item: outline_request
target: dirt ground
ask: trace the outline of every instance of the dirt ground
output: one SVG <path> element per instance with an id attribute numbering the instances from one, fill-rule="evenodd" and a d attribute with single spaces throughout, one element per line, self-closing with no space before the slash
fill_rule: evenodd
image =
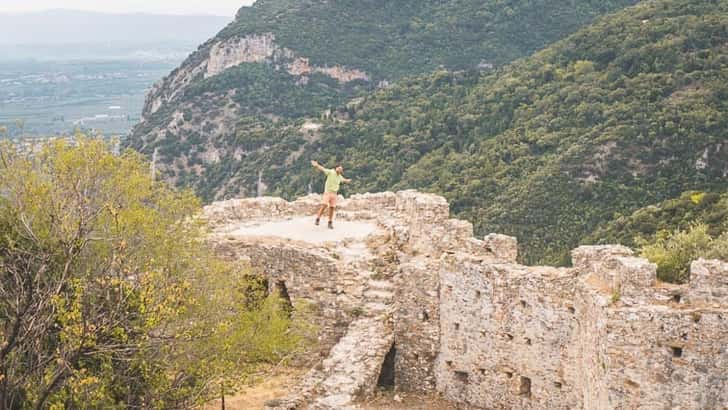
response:
<path id="1" fill-rule="evenodd" d="M 278 372 L 274 375 L 262 376 L 260 381 L 244 388 L 234 396 L 225 397 L 225 410 L 250 410 L 263 409 L 266 401 L 285 396 L 288 391 L 304 373 L 304 370 L 292 369 L 288 369 Z M 221 400 L 217 399 L 204 406 L 202 410 L 217 410 L 222 409 L 222 405 Z"/>
<path id="2" fill-rule="evenodd" d="M 285 396 L 289 389 L 294 386 L 305 371 L 301 369 L 286 369 L 275 375 L 261 377 L 261 381 L 245 388 L 235 395 L 225 398 L 225 410 L 256 410 L 263 409 L 266 401 Z M 468 410 L 446 401 L 435 394 L 423 395 L 389 391 L 379 391 L 372 397 L 365 401 L 357 403 L 363 410 Z M 201 410 L 217 410 L 222 409 L 221 400 L 215 400 L 207 405 Z"/>
<path id="3" fill-rule="evenodd" d="M 380 391 L 368 400 L 359 404 L 363 410 L 468 410 L 467 408 L 458 406 L 458 405 L 447 401 L 443 399 L 436 394 L 412 394 L 399 392 L 385 391 Z"/>

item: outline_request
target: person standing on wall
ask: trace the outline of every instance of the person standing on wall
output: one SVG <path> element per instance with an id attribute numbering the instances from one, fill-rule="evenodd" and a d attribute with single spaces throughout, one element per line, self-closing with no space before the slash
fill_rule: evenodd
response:
<path id="1" fill-rule="evenodd" d="M 321 217 L 328 207 L 328 215 L 329 219 L 328 224 L 328 229 L 333 229 L 333 218 L 335 210 L 338 193 L 341 183 L 349 183 L 353 180 L 343 177 L 343 166 L 339 165 L 332 169 L 327 169 L 314 160 L 315 161 L 311 161 L 312 166 L 325 174 L 326 178 L 325 186 L 322 203 L 317 213 L 315 223 L 318 227 Z"/>

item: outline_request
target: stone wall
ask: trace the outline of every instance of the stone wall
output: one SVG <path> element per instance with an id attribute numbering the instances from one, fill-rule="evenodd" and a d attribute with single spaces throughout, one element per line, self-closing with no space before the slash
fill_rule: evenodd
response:
<path id="1" fill-rule="evenodd" d="M 449 399 L 481 407 L 487 404 L 500 408 L 530 408 L 536 403 L 543 408 L 575 408 L 579 402 L 575 396 L 575 359 L 568 345 L 576 322 L 573 304 L 574 284 L 574 272 L 567 269 L 545 268 L 530 268 L 513 264 L 496 263 L 475 259 L 466 253 L 443 257 L 440 273 L 440 354 L 437 360 L 436 372 L 438 389 Z"/>
<path id="2" fill-rule="evenodd" d="M 393 316 L 396 348 L 395 367 L 395 384 L 405 390 L 422 392 L 433 391 L 435 387 L 434 366 L 440 343 L 440 314 L 438 292 L 437 261 L 427 257 L 419 257 L 401 265 L 396 281 L 396 306 Z"/>
<path id="3" fill-rule="evenodd" d="M 655 266 L 643 259 L 625 256 L 625 250 L 616 248 L 611 255 L 604 253 L 604 247 L 584 247 L 574 251 L 575 266 L 580 275 L 577 309 L 582 311 L 576 336 L 579 371 L 588 376 L 580 380 L 584 409 L 647 408 L 719 409 L 728 407 L 728 349 L 728 302 L 723 293 L 728 263 L 714 261 L 696 261 L 692 266 L 690 284 L 680 286 L 656 283 Z M 611 273 L 605 277 L 605 266 L 611 266 Z"/>
<path id="4" fill-rule="evenodd" d="M 496 263 L 466 254 L 447 255 L 442 258 L 440 269 L 440 351 L 435 370 L 438 388 L 448 399 L 481 408 L 574 408 L 597 409 L 630 408 L 678 408 L 691 409 L 724 408 L 728 405 L 728 350 L 728 302 L 725 298 L 727 263 L 700 260 L 693 264 L 691 284 L 680 286 L 656 283 L 656 266 L 632 255 L 632 250 L 617 246 L 580 247 L 573 252 L 574 268 L 566 269 L 521 266 L 514 263 Z"/>
<path id="5" fill-rule="evenodd" d="M 338 260 L 328 252 L 302 246 L 294 246 L 290 243 L 270 241 L 260 241 L 228 240 L 219 242 L 216 246 L 217 253 L 231 260 L 245 260 L 257 272 L 264 274 L 269 281 L 271 287 L 281 283 L 285 286 L 289 296 L 295 304 L 305 303 L 312 307 L 313 321 L 318 326 L 319 334 L 320 348 L 325 351 L 332 347 L 343 334 L 352 318 L 353 308 L 361 303 L 361 292 L 345 291 L 345 283 L 353 274 L 339 266 Z"/>
<path id="6" fill-rule="evenodd" d="M 321 326 L 322 349 L 330 352 L 321 366 L 314 368 L 290 396 L 269 408 L 348 408 L 353 400 L 372 391 L 379 368 L 392 362 L 395 388 L 413 392 L 439 392 L 458 405 L 480 408 L 587 409 L 642 408 L 728 409 L 728 263 L 700 260 L 692 263 L 690 284 L 672 285 L 657 282 L 655 266 L 621 245 L 580 247 L 572 252 L 573 268 L 530 267 L 517 264 L 516 238 L 493 234 L 476 240 L 471 223 L 450 219 L 448 205 L 442 197 L 410 191 L 394 193 L 366 194 L 340 200 L 338 219 L 375 223 L 380 230 L 353 248 L 367 251 L 351 254 L 351 243 L 307 244 L 272 238 L 235 238 L 234 225 L 290 219 L 314 213 L 320 199 L 314 195 L 290 202 L 274 198 L 239 199 L 211 204 L 204 213 L 214 232 L 212 241 L 220 253 L 232 259 L 243 259 L 275 281 L 284 282 L 292 299 L 305 299 L 318 307 L 317 323 Z M 380 341 L 368 348 L 371 337 Z"/>

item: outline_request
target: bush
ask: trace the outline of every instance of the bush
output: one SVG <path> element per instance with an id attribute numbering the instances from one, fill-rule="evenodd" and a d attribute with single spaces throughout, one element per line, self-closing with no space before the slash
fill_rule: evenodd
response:
<path id="1" fill-rule="evenodd" d="M 246 283 L 252 280 L 247 271 L 217 259 L 204 243 L 205 227 L 193 217 L 201 210 L 199 200 L 188 191 L 176 192 L 150 179 L 149 165 L 140 155 L 129 151 L 115 157 L 105 142 L 80 138 L 74 146 L 64 142 L 48 143 L 34 156 L 20 155 L 12 144 L 0 144 L 0 408 L 194 408 L 261 363 L 277 361 L 299 348 L 311 329 L 290 319 L 276 295 L 258 295 L 259 301 L 252 304 Z M 256 308 L 243 309 L 245 301 Z"/>
<path id="2" fill-rule="evenodd" d="M 661 231 L 654 243 L 643 243 L 641 254 L 652 262 L 657 264 L 657 275 L 660 280 L 673 283 L 686 283 L 689 279 L 689 270 L 691 262 L 699 258 L 712 258 L 728 260 L 728 231 L 716 239 L 712 238 L 708 232 L 708 227 L 704 224 L 696 224 L 685 230 L 677 230 L 673 232 Z"/>

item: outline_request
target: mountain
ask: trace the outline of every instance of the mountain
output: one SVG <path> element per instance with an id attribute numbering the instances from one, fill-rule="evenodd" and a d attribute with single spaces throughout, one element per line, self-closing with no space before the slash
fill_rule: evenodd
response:
<path id="1" fill-rule="evenodd" d="M 519 237 L 523 260 L 532 263 L 568 264 L 568 250 L 579 243 L 602 223 L 650 204 L 676 197 L 686 190 L 725 191 L 728 186 L 728 103 L 728 70 L 728 2 L 672 0 L 646 2 L 607 17 L 536 54 L 493 73 L 452 73 L 444 71 L 402 82 L 363 101 L 345 123 L 325 125 L 316 140 L 300 151 L 300 159 L 282 170 L 264 167 L 282 159 L 284 152 L 268 150 L 238 163 L 238 176 L 264 169 L 263 176 L 276 181 L 274 193 L 301 192 L 312 177 L 306 161 L 314 156 L 327 162 L 342 161 L 357 180 L 356 191 L 376 191 L 385 187 L 414 188 L 444 194 L 451 201 L 455 215 L 473 222 L 478 233 L 501 232 Z"/>
<path id="2" fill-rule="evenodd" d="M 202 46 L 149 93 L 142 120 L 125 144 L 150 155 L 157 150 L 160 167 L 164 165 L 170 178 L 180 184 L 191 183 L 209 199 L 224 197 L 227 192 L 255 194 L 259 186 L 231 179 L 233 171 L 218 172 L 214 168 L 227 166 L 223 158 L 232 157 L 240 160 L 261 146 L 277 145 L 281 138 L 280 133 L 291 133 L 290 123 L 308 117 L 330 116 L 331 112 L 378 88 L 384 88 L 404 76 L 427 73 L 439 68 L 454 70 L 489 70 L 524 56 L 570 33 L 603 13 L 633 4 L 635 0 L 584 1 L 528 0 L 489 1 L 477 0 L 336 0 L 259 0 L 251 7 L 241 7 L 235 21 Z M 304 146 L 306 137 L 285 144 L 284 150 L 295 152 Z M 242 148 L 236 141 L 244 134 L 250 144 Z M 241 178 L 257 178 L 258 170 Z M 265 182 L 272 186 L 278 181 L 266 178 Z"/>
<path id="3" fill-rule="evenodd" d="M 205 45 L 149 97 L 146 121 L 137 128 L 131 145 L 148 153 L 156 150 L 176 182 L 195 186 L 207 199 L 260 192 L 291 197 L 305 192 L 320 181 L 307 162 L 315 158 L 330 165 L 341 161 L 355 181 L 350 192 L 413 188 L 443 194 L 451 201 L 454 215 L 472 221 L 478 233 L 500 232 L 520 237 L 522 260 L 532 263 L 568 264 L 568 250 L 586 239 L 596 228 L 616 217 L 692 190 L 725 191 L 728 183 L 728 142 L 724 131 L 728 128 L 728 1 L 659 0 L 646 2 L 606 16 L 529 57 L 492 70 L 441 70 L 425 75 L 402 78 L 361 98 L 345 100 L 330 113 L 310 119 L 342 95 L 328 77 L 292 88 L 269 78 L 266 69 L 285 77 L 285 63 L 273 57 L 263 64 L 238 66 L 219 75 L 211 75 L 228 61 L 218 55 L 210 61 L 208 51 L 220 49 L 216 39 Z M 376 75 L 393 75 L 396 69 L 378 71 Z M 318 62 L 319 67 L 331 67 L 331 62 Z"/>

